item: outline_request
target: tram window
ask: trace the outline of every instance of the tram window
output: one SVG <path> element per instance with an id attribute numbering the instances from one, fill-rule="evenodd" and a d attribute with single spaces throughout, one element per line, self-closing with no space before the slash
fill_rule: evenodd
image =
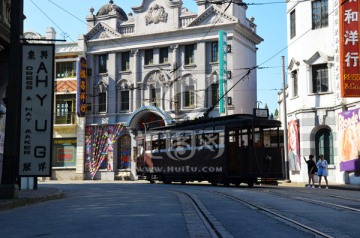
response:
<path id="1" fill-rule="evenodd" d="M 203 146 L 204 144 L 204 136 L 201 132 L 201 134 L 197 134 L 196 137 L 196 143 L 195 141 L 196 145 L 197 146 Z"/>
<path id="2" fill-rule="evenodd" d="M 152 140 L 152 150 L 158 150 L 159 148 L 159 141 L 158 140 L 154 140 L 153 142 Z"/>
<path id="3" fill-rule="evenodd" d="M 270 147 L 271 145 L 270 139 L 271 137 L 271 132 L 273 131 L 269 130 L 264 130 L 263 135 L 264 147 Z"/>
<path id="4" fill-rule="evenodd" d="M 251 139 L 252 137 L 249 130 L 247 129 L 241 129 L 243 130 L 239 130 L 239 146 L 244 147 L 248 147 L 251 143 L 252 145 Z"/>
<path id="5" fill-rule="evenodd" d="M 161 139 L 160 141 L 159 139 L 159 150 L 165 149 L 165 139 Z"/>
<path id="6" fill-rule="evenodd" d="M 255 146 L 258 147 L 263 147 L 263 140 L 262 129 L 258 128 L 255 128 L 254 131 L 254 138 Z"/>
<path id="7" fill-rule="evenodd" d="M 229 131 L 229 142 L 236 142 L 236 131 Z"/>

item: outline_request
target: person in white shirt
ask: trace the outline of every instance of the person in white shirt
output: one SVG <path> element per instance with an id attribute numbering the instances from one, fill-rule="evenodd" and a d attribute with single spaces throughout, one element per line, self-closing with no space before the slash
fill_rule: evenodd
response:
<path id="1" fill-rule="evenodd" d="M 326 187 L 324 188 L 328 189 L 328 182 L 327 178 L 328 174 L 328 164 L 326 160 L 324 160 L 324 156 L 323 155 L 319 155 L 319 159 L 316 165 L 317 165 L 318 170 L 319 184 L 319 188 L 321 188 L 321 181 L 323 176 L 324 178 L 326 183 Z"/>

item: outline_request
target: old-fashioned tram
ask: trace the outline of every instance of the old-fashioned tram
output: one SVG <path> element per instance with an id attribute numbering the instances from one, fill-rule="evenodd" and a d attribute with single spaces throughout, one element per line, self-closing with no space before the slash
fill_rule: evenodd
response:
<path id="1" fill-rule="evenodd" d="M 204 118 L 180 123 L 170 126 L 156 128 L 147 131 L 145 137 L 144 162 L 143 172 L 147 179 L 152 183 L 158 180 L 165 183 L 178 182 L 185 183 L 191 181 L 207 181 L 214 185 L 221 184 L 226 186 L 233 184 L 237 186 L 245 182 L 250 188 L 260 179 L 268 178 L 275 179 L 283 179 L 283 156 L 280 131 L 281 122 L 251 115 L 239 114 L 214 118 Z"/>

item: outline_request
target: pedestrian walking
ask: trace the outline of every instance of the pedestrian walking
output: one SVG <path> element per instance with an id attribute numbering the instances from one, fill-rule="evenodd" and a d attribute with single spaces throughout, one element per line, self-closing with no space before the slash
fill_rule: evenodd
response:
<path id="1" fill-rule="evenodd" d="M 315 188 L 314 180 L 314 176 L 316 172 L 318 172 L 317 166 L 314 160 L 314 155 L 310 154 L 309 156 L 309 160 L 306 160 L 305 156 L 304 159 L 307 164 L 308 168 L 308 185 L 305 187 L 311 188 L 309 187 Z"/>
<path id="2" fill-rule="evenodd" d="M 324 178 L 326 183 L 326 187 L 324 188 L 328 189 L 328 182 L 327 178 L 328 174 L 328 162 L 325 160 L 323 155 L 319 155 L 319 159 L 316 165 L 317 165 L 318 170 L 319 182 L 319 188 L 321 188 L 321 182 L 323 176 Z"/>

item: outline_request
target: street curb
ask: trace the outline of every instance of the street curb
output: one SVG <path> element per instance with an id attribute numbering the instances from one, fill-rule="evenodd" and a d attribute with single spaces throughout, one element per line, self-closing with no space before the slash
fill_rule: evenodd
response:
<path id="1" fill-rule="evenodd" d="M 6 200 L 2 201 L 0 199 L 0 211 L 11 209 L 23 206 L 25 206 L 42 202 L 47 201 L 59 199 L 63 198 L 64 196 L 63 192 L 60 190 L 59 190 L 54 194 L 47 195 L 45 196 L 41 196 L 30 198 L 22 198 Z"/>

